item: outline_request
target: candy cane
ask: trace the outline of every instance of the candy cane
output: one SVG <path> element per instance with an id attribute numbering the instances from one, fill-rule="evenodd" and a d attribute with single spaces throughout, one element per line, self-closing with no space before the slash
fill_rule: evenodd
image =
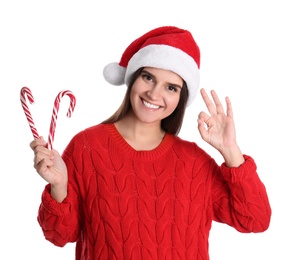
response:
<path id="1" fill-rule="evenodd" d="M 76 99 L 72 92 L 68 90 L 64 91 L 61 91 L 57 96 L 55 100 L 53 110 L 52 117 L 51 121 L 49 134 L 48 139 L 48 148 L 51 149 L 53 144 L 55 132 L 56 124 L 58 113 L 59 108 L 61 99 L 64 95 L 68 95 L 70 98 L 70 105 L 67 113 L 67 117 L 71 117 L 71 116 L 76 104 Z"/>
<path id="2" fill-rule="evenodd" d="M 39 135 L 36 128 L 31 114 L 29 110 L 28 106 L 26 102 L 26 95 L 31 105 L 32 104 L 34 103 L 34 99 L 31 90 L 27 87 L 23 87 L 20 92 L 20 98 L 23 109 L 27 119 L 32 133 L 34 138 L 37 139 L 39 138 Z"/>

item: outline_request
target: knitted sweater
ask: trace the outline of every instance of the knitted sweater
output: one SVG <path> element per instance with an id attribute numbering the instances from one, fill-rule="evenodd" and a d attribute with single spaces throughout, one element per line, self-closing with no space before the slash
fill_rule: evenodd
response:
<path id="1" fill-rule="evenodd" d="M 245 162 L 237 168 L 229 168 L 224 165 L 218 166 L 212 158 L 194 143 L 186 141 L 174 135 L 166 134 L 161 144 L 152 151 L 136 151 L 124 140 L 113 124 L 98 124 L 77 134 L 69 143 L 62 156 L 67 166 L 69 179 L 67 196 L 61 204 L 51 198 L 49 184 L 45 188 L 38 214 L 38 220 L 46 239 L 58 246 L 62 247 L 69 242 L 76 242 L 76 259 L 100 260 L 127 259 L 149 260 L 154 259 L 177 259 L 208 260 L 208 239 L 212 221 L 222 222 L 233 227 L 240 232 L 263 232 L 269 227 L 271 211 L 265 188 L 256 172 L 256 164 L 252 158 L 245 155 Z"/>

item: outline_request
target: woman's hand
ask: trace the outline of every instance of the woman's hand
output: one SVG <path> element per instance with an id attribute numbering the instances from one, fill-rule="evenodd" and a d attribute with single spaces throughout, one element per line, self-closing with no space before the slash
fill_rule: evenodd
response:
<path id="1" fill-rule="evenodd" d="M 40 176 L 46 181 L 51 184 L 51 194 L 53 198 L 60 202 L 66 197 L 67 193 L 67 185 L 68 179 L 66 166 L 62 158 L 56 150 L 50 150 L 46 147 L 47 145 L 42 136 L 38 139 L 34 139 L 30 144 L 31 149 L 34 151 L 34 167 Z"/>
<path id="2" fill-rule="evenodd" d="M 226 104 L 226 113 L 215 91 L 213 89 L 211 92 L 213 103 L 204 89 L 201 89 L 200 92 L 203 99 L 210 114 L 208 114 L 205 112 L 200 112 L 198 118 L 198 129 L 203 140 L 208 143 L 220 152 L 223 156 L 227 165 L 231 167 L 239 166 L 244 160 L 243 156 L 237 144 L 236 139 L 235 127 L 234 123 L 232 106 L 229 98 L 227 97 L 225 98 Z"/>

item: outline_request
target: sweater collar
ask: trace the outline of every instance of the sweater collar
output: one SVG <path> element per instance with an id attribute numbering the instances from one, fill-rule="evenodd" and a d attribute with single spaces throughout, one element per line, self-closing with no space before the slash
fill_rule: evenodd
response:
<path id="1" fill-rule="evenodd" d="M 175 136 L 171 134 L 167 133 L 165 135 L 162 141 L 155 149 L 149 150 L 136 150 L 128 144 L 124 138 L 122 136 L 117 129 L 114 124 L 106 124 L 106 127 L 109 133 L 110 133 L 111 139 L 116 147 L 119 149 L 119 152 L 123 153 L 123 156 L 133 157 L 134 159 L 138 159 L 148 161 L 150 161 L 158 159 L 162 156 L 166 154 L 172 146 L 175 139 Z"/>

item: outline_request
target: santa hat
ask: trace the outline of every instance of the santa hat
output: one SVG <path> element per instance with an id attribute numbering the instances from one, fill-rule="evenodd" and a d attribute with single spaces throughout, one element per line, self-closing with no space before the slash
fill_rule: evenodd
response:
<path id="1" fill-rule="evenodd" d="M 106 81 L 113 85 L 120 85 L 124 84 L 128 85 L 131 77 L 133 73 L 142 67 L 154 67 L 173 71 L 183 78 L 187 85 L 189 94 L 187 105 L 191 104 L 195 97 L 199 88 L 200 72 L 200 51 L 198 46 L 189 31 L 172 26 L 164 26 L 152 30 L 146 33 L 142 36 L 138 38 L 129 45 L 124 52 L 119 63 L 115 62 L 108 64 L 104 69 L 103 74 Z"/>

